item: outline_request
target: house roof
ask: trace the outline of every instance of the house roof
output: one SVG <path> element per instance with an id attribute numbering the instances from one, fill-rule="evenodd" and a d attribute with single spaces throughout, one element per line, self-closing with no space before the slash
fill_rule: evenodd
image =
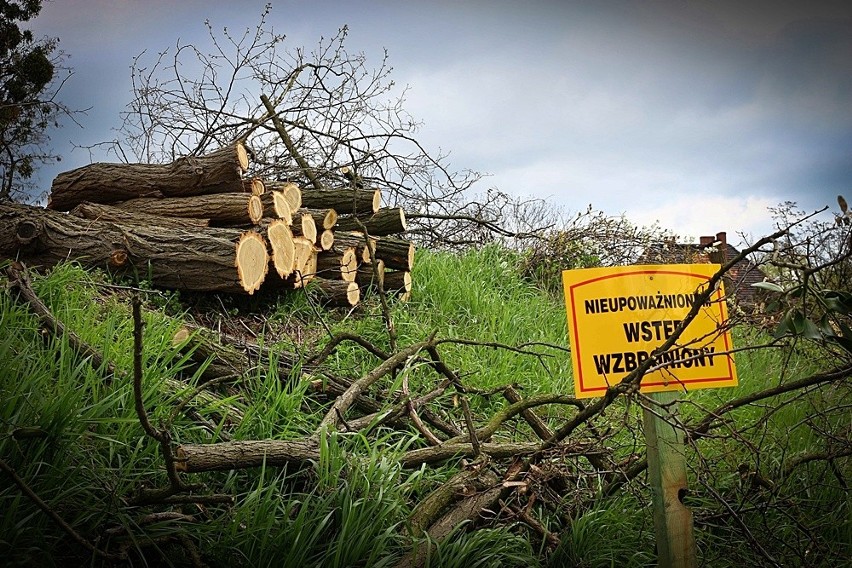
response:
<path id="1" fill-rule="evenodd" d="M 714 236 L 703 236 L 698 243 L 677 243 L 673 241 L 655 243 L 646 248 L 638 261 L 643 264 L 710 263 L 724 264 L 739 255 L 740 251 L 726 241 L 726 233 L 721 232 Z M 761 290 L 752 284 L 767 280 L 766 274 L 747 257 L 738 262 L 729 270 L 724 279 L 726 295 L 735 298 L 739 304 L 754 304 L 757 300 L 756 294 Z"/>

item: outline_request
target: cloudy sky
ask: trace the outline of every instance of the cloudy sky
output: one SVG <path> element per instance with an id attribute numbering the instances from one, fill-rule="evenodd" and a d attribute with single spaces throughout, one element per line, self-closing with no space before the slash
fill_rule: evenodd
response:
<path id="1" fill-rule="evenodd" d="M 685 236 L 743 232 L 759 237 L 773 227 L 766 207 L 790 200 L 807 210 L 835 204 L 837 193 L 852 199 L 852 2 L 767 0 L 521 1 L 274 1 L 269 21 L 292 47 L 314 46 L 321 36 L 332 37 L 343 24 L 350 26 L 347 48 L 379 64 L 383 48 L 388 49 L 395 82 L 410 85 L 406 110 L 426 123 L 419 138 L 427 147 L 451 152 L 452 166 L 489 173 L 478 189 L 496 187 L 511 194 L 544 198 L 571 212 L 591 206 L 613 215 L 624 213 L 637 224 L 659 223 Z M 205 18 L 217 29 L 242 30 L 256 25 L 266 0 L 52 0 L 29 27 L 39 34 L 58 37 L 75 73 L 61 93 L 69 107 L 92 109 L 79 120 L 83 128 L 68 124 L 52 135 L 56 150 L 64 157 L 60 167 L 44 170 L 41 182 L 46 189 L 55 173 L 90 162 L 89 152 L 73 148 L 114 139 L 121 109 L 131 100 L 129 68 L 133 57 L 145 50 L 152 54 L 182 43 L 206 41 Z"/>

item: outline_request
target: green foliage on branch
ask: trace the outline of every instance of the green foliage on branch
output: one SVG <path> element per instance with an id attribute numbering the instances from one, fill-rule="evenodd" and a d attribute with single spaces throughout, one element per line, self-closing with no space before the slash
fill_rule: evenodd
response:
<path id="1" fill-rule="evenodd" d="M 36 38 L 30 30 L 20 28 L 22 24 L 38 16 L 42 6 L 41 0 L 0 0 L 0 86 L 0 199 L 23 199 L 31 188 L 28 182 L 33 175 L 38 164 L 60 159 L 50 153 L 47 146 L 49 138 L 46 130 L 57 125 L 59 116 L 69 111 L 55 99 L 61 85 L 55 81 L 63 56 L 57 50 L 58 38 Z"/>

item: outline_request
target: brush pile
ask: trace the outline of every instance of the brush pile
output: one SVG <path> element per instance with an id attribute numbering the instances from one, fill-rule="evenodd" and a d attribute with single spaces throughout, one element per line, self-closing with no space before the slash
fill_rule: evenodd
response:
<path id="1" fill-rule="evenodd" d="M 304 289 L 310 282 L 324 304 L 335 306 L 356 306 L 363 291 L 378 287 L 405 295 L 410 294 L 414 244 L 397 236 L 406 230 L 405 213 L 399 208 L 381 208 L 381 190 L 364 188 L 355 183 L 348 187 L 304 190 L 289 181 L 270 181 L 247 177 L 249 154 L 242 142 L 237 142 L 205 155 L 182 157 L 169 164 L 116 164 L 96 163 L 59 174 L 53 182 L 46 209 L 12 204 L 0 204 L 0 254 L 39 266 L 50 266 L 68 259 L 115 273 L 130 273 L 156 286 L 182 290 L 252 294 L 260 289 L 279 290 Z"/>

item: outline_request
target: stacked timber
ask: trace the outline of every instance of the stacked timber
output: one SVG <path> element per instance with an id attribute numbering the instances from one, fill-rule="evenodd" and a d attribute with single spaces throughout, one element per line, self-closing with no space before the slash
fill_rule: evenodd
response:
<path id="1" fill-rule="evenodd" d="M 333 306 L 353 306 L 359 302 L 363 292 L 379 289 L 410 295 L 414 245 L 398 236 L 406 231 L 405 213 L 400 209 L 381 207 L 381 190 L 358 187 L 303 189 L 289 181 L 270 181 L 248 177 L 249 153 L 240 141 L 205 155 L 182 157 L 169 164 L 93 164 L 59 174 L 53 182 L 46 209 L 0 202 L 0 255 L 40 266 L 51 266 L 63 260 L 75 260 L 84 265 L 137 275 L 157 286 L 185 290 L 252 294 L 263 289 L 278 291 L 308 289 L 324 303 Z"/>

